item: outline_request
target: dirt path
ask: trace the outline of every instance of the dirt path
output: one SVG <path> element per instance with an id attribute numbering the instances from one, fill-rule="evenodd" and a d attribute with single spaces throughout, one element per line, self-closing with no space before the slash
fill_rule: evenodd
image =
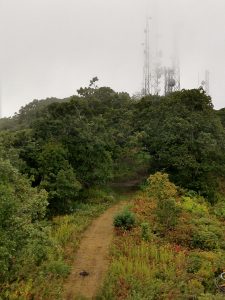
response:
<path id="1" fill-rule="evenodd" d="M 65 300 L 84 299 L 94 299 L 98 289 L 103 281 L 106 272 L 109 264 L 108 253 L 109 246 L 112 240 L 113 236 L 113 218 L 115 214 L 119 209 L 120 211 L 124 205 L 125 207 L 125 201 L 110 208 L 93 222 L 89 228 L 85 232 L 75 259 L 73 268 L 68 280 L 65 285 L 64 289 L 65 291 L 63 299 Z M 80 274 L 83 270 L 88 272 L 90 274 L 87 276 L 81 276 Z"/>

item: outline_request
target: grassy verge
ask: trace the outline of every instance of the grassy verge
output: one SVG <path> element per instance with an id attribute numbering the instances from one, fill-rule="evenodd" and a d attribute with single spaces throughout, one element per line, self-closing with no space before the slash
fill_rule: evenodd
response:
<path id="1" fill-rule="evenodd" d="M 223 230 L 224 220 L 220 205 L 220 212 L 218 216 L 218 207 L 213 207 L 203 198 L 197 195 L 188 195 L 176 189 L 174 185 L 167 181 L 163 182 L 156 178 L 151 189 L 138 195 L 134 200 L 134 204 L 132 209 L 136 216 L 136 227 L 130 230 L 117 229 L 111 251 L 111 263 L 103 286 L 96 299 L 103 300 L 151 300 L 162 299 L 181 300 L 185 299 L 216 300 L 224 299 L 224 294 L 219 293 L 215 285 L 215 279 L 223 272 L 225 265 L 225 235 Z M 180 212 L 176 216 L 169 212 L 170 206 L 165 205 L 173 203 L 172 209 Z M 171 194 L 174 198 L 172 203 Z M 172 223 L 171 216 L 174 218 Z M 165 203 L 163 207 L 161 202 Z"/>
<path id="2" fill-rule="evenodd" d="M 22 261 L 21 270 L 21 275 L 18 281 L 11 283 L 0 292 L 0 299 L 20 300 L 29 299 L 56 299 L 58 300 L 62 298 L 62 294 L 63 284 L 70 272 L 70 266 L 71 266 L 77 249 L 81 240 L 82 234 L 91 223 L 93 219 L 97 217 L 113 204 L 120 200 L 119 196 L 114 197 L 108 196 L 105 197 L 101 191 L 99 194 L 93 196 L 94 200 L 90 200 L 85 203 L 77 203 L 73 214 L 69 215 L 55 217 L 48 225 L 48 240 L 46 240 L 46 258 L 38 265 L 28 265 L 29 259 Z"/>

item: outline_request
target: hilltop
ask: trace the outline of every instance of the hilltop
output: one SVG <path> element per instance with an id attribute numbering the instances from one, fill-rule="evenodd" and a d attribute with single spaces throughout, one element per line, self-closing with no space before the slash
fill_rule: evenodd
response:
<path id="1" fill-rule="evenodd" d="M 223 223 L 225 168 L 225 154 L 224 108 L 219 111 L 214 110 L 211 98 L 201 89 L 184 90 L 164 96 L 147 96 L 140 99 L 134 99 L 124 92 L 118 93 L 108 87 L 97 87 L 93 79 L 89 86 L 78 89 L 78 94 L 65 99 L 52 98 L 45 100 L 35 100 L 22 108 L 14 117 L 0 120 L 0 209 L 0 231 L 1 235 L 0 248 L 0 287 L 3 298 L 18 299 L 18 295 L 24 299 L 55 299 L 61 295 L 63 283 L 69 272 L 83 232 L 95 217 L 114 204 L 120 197 L 119 187 L 121 182 L 144 182 L 149 175 L 158 172 L 167 173 L 171 182 L 176 186 L 177 194 L 173 197 L 175 202 L 167 204 L 181 209 L 175 229 L 165 233 L 158 219 L 150 219 L 158 202 L 157 197 L 142 196 L 143 201 L 135 202 L 134 212 L 150 205 L 153 210 L 142 222 L 154 227 L 152 239 L 164 247 L 167 242 L 169 255 L 174 251 L 171 247 L 175 244 L 191 251 L 191 247 L 204 250 L 202 244 L 218 259 L 217 252 L 223 250 L 221 227 Z M 197 284 L 199 293 L 213 293 L 213 288 L 205 286 L 203 275 Z M 216 272 L 209 268 L 209 278 L 213 278 L 223 267 L 222 259 L 216 266 Z M 192 218 L 196 223 L 192 229 L 197 232 L 195 237 L 188 235 L 189 222 Z M 129 247 L 133 248 L 133 241 L 128 234 L 124 238 L 130 241 Z M 196 211 L 187 211 L 186 206 L 191 206 Z M 168 213 L 164 211 L 162 218 L 166 219 Z M 190 276 L 185 273 L 185 280 L 189 280 Z M 138 212 L 138 218 L 142 218 L 142 212 Z M 185 239 L 181 237 L 181 231 L 185 234 Z M 45 284 L 51 282 L 47 288 Z M 140 242 L 140 236 L 136 239 Z"/>

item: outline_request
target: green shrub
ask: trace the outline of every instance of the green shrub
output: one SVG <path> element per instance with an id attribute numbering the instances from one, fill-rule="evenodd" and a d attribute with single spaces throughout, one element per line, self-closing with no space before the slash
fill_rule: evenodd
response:
<path id="1" fill-rule="evenodd" d="M 50 263 L 49 264 L 47 270 L 48 273 L 51 273 L 60 277 L 64 277 L 64 278 L 68 276 L 70 271 L 70 267 L 62 261 L 60 260 L 58 261 L 53 261 Z"/>
<path id="2" fill-rule="evenodd" d="M 198 272 L 201 267 L 202 263 L 202 258 L 198 255 L 195 253 L 192 254 L 191 253 L 187 260 L 187 272 L 190 273 L 194 273 Z"/>
<path id="3" fill-rule="evenodd" d="M 169 175 L 165 173 L 157 172 L 155 174 L 150 176 L 147 180 L 147 185 L 146 190 L 149 196 L 154 198 L 159 201 L 163 201 L 170 198 L 175 198 L 177 194 L 177 188 L 174 184 L 169 181 Z"/>
<path id="4" fill-rule="evenodd" d="M 219 201 L 214 207 L 214 211 L 215 215 L 223 220 L 225 220 L 225 201 Z"/>
<path id="5" fill-rule="evenodd" d="M 130 230 L 133 226 L 134 228 L 135 222 L 135 217 L 134 213 L 133 213 L 127 209 L 123 209 L 125 210 L 117 214 L 114 218 L 114 226 L 117 227 L 121 228 L 125 230 Z"/>
<path id="6" fill-rule="evenodd" d="M 185 196 L 187 197 L 194 198 L 198 196 L 198 193 L 197 192 L 192 190 L 189 190 L 185 192 Z"/>
<path id="7" fill-rule="evenodd" d="M 145 222 L 146 223 L 142 223 L 141 226 L 141 235 L 143 240 L 148 241 L 150 240 L 150 232 L 149 223 Z"/>
<path id="8" fill-rule="evenodd" d="M 174 184 L 170 182 L 168 174 L 158 172 L 150 176 L 147 180 L 147 186 L 146 190 L 148 195 L 156 200 L 157 206 L 155 211 L 158 221 L 162 226 L 163 228 L 170 229 L 174 227 L 177 224 L 180 211 L 180 207 L 176 203 L 175 197 L 177 196 L 177 188 Z"/>
<path id="9" fill-rule="evenodd" d="M 188 285 L 187 290 L 189 295 L 193 295 L 195 299 L 197 298 L 195 297 L 203 293 L 204 293 L 204 287 L 198 280 L 193 278 L 194 279 L 190 279 L 187 284 Z M 188 298 L 191 299 L 191 298 L 192 297 Z M 193 297 L 192 298 L 193 300 Z"/>
<path id="10" fill-rule="evenodd" d="M 195 248 L 199 248 L 205 250 L 211 250 L 219 248 L 223 245 L 224 241 L 222 228 L 221 230 L 220 225 L 220 224 L 215 221 L 215 220 L 207 218 L 200 218 L 198 219 L 194 219 L 193 222 L 195 226 L 194 225 L 192 240 L 192 246 Z"/>
<path id="11" fill-rule="evenodd" d="M 15 169 L 12 166 L 9 161 L 2 161 L 0 158 L 0 291 L 2 287 L 1 284 L 19 279 L 21 266 L 26 265 L 27 257 L 31 260 L 33 264 L 31 268 L 40 263 L 45 257 L 45 250 L 42 252 L 48 245 L 49 236 L 48 235 L 48 225 L 43 221 L 48 203 L 46 191 L 38 191 L 37 189 L 30 186 L 30 182 Z M 36 252 L 36 248 L 35 245 L 38 245 L 40 251 Z"/>
<path id="12" fill-rule="evenodd" d="M 184 196 L 186 197 L 182 197 L 182 208 L 189 212 L 197 214 L 203 216 L 208 213 L 208 208 L 205 201 L 205 203 L 199 203 L 199 199 L 196 197 L 192 197 Z"/>
<path id="13" fill-rule="evenodd" d="M 205 250 L 212 250 L 218 248 L 218 238 L 216 234 L 211 231 L 209 231 L 206 229 L 200 229 L 193 233 L 192 243 L 193 247 L 198 248 Z"/>
<path id="14" fill-rule="evenodd" d="M 164 228 L 169 229 L 173 228 L 178 222 L 178 218 L 181 210 L 180 211 L 180 207 L 177 206 L 176 201 L 172 198 L 170 198 L 163 201 L 158 201 L 156 209 L 156 214 L 158 221 Z"/>

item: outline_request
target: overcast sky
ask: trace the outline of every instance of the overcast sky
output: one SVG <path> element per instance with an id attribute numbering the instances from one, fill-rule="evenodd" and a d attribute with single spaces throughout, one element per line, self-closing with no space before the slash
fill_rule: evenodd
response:
<path id="1" fill-rule="evenodd" d="M 210 93 L 216 108 L 225 107 L 225 0 L 0 0 L 0 74 L 3 116 L 10 116 L 23 105 L 35 99 L 42 99 L 48 97 L 65 97 L 74 94 L 79 87 L 88 85 L 90 79 L 96 75 L 100 79 L 99 85 L 112 87 L 115 91 L 126 91 L 132 94 L 141 90 L 142 86 L 143 52 L 144 29 L 147 16 L 152 16 L 152 21 L 158 19 L 159 42 L 165 56 L 169 57 L 174 28 L 178 34 L 179 39 L 181 78 L 181 88 L 194 88 L 198 86 L 198 73 L 201 82 L 204 75 L 204 69 L 210 69 Z"/>

